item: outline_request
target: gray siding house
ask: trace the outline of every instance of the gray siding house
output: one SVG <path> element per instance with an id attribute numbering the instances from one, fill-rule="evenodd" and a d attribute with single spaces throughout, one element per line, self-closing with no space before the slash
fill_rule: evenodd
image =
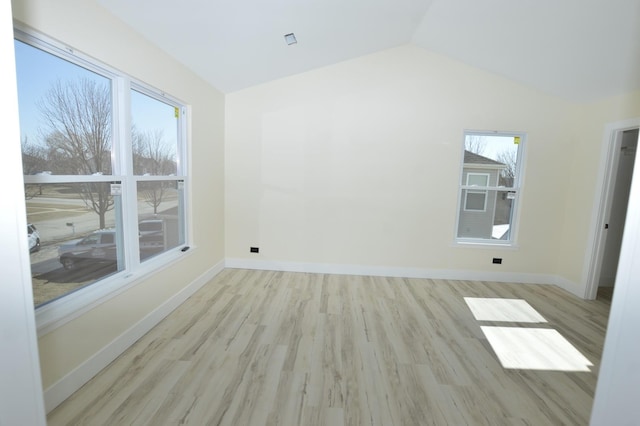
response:
<path id="1" fill-rule="evenodd" d="M 498 206 L 498 201 L 504 201 L 511 205 L 506 193 L 482 189 L 463 189 L 461 195 L 458 230 L 457 238 L 477 238 L 484 239 L 499 238 L 509 229 L 499 226 L 503 221 L 496 217 L 496 209 L 504 210 L 503 206 Z M 495 160 L 465 150 L 462 179 L 462 185 L 484 187 L 499 187 L 500 172 L 508 166 Z"/>

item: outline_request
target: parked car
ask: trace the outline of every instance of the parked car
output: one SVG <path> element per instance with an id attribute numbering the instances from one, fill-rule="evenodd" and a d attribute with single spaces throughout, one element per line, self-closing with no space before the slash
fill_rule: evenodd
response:
<path id="1" fill-rule="evenodd" d="M 29 223 L 27 227 L 28 235 L 28 240 L 30 254 L 37 251 L 40 250 L 41 245 L 39 232 L 34 224 Z"/>
<path id="2" fill-rule="evenodd" d="M 165 246 L 165 221 L 162 219 L 145 219 L 140 221 L 138 225 L 140 250 L 162 250 Z"/>
<path id="3" fill-rule="evenodd" d="M 65 269 L 69 270 L 74 269 L 79 263 L 94 263 L 98 262 L 107 263 L 112 263 L 117 261 L 116 254 L 115 230 L 111 229 L 95 231 L 86 237 L 61 244 L 58 248 L 59 260 Z"/>
<path id="4" fill-rule="evenodd" d="M 162 234 L 164 230 L 164 219 L 144 219 L 139 222 L 138 227 L 140 237 L 149 235 L 153 235 Z"/>

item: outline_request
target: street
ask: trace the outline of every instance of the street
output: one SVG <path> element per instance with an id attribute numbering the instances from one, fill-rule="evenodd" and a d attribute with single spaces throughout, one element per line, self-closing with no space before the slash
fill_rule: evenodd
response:
<path id="1" fill-rule="evenodd" d="M 87 207 L 83 200 L 79 198 L 35 197 L 26 201 L 28 223 L 34 224 L 37 228 L 41 242 L 40 250 L 31 254 L 31 263 L 32 281 L 34 293 L 34 302 L 36 306 L 45 303 L 116 272 L 116 263 L 89 262 L 80 264 L 74 270 L 66 270 L 59 261 L 58 252 L 58 245 L 81 238 L 100 228 L 98 213 Z M 146 202 L 140 201 L 137 206 L 139 218 L 153 216 L 153 208 Z M 105 214 L 105 228 L 115 228 L 115 211 L 112 209 Z M 163 203 L 164 211 L 171 209 L 177 209 L 177 199 L 172 199 Z"/>

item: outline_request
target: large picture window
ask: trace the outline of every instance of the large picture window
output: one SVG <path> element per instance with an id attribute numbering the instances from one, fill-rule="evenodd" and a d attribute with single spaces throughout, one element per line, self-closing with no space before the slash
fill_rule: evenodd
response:
<path id="1" fill-rule="evenodd" d="M 186 189 L 187 182 L 185 108 L 180 102 L 121 73 L 47 40 L 16 30 L 15 44 L 22 154 L 34 300 L 37 309 L 61 300 L 69 294 L 105 285 L 133 273 L 153 269 L 153 260 L 186 245 Z"/>
<path id="2" fill-rule="evenodd" d="M 521 168 L 525 139 L 525 135 L 520 133 L 466 132 L 464 138 L 463 161 L 461 171 L 456 233 L 457 242 L 500 244 L 513 244 L 515 236 L 515 222 L 521 183 Z"/>

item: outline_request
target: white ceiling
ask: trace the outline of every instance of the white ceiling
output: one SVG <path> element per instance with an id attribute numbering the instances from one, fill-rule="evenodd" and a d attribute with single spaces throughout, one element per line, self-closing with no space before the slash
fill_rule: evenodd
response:
<path id="1" fill-rule="evenodd" d="M 226 93 L 392 47 L 411 43 L 552 94 L 576 101 L 589 101 L 640 89 L 640 0 L 272 0 L 173 0 L 98 0 L 100 4 L 194 71 L 215 87 Z M 296 34 L 298 44 L 287 47 L 283 35 L 292 32 Z"/>

